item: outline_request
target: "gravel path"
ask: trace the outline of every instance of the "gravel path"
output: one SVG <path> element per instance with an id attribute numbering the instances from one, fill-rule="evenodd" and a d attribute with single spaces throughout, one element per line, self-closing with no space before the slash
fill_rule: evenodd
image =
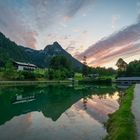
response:
<path id="1" fill-rule="evenodd" d="M 138 140 L 140 140 L 140 84 L 136 84 L 134 92 L 134 98 L 132 106 L 132 111 L 135 117 L 135 119 L 137 130 L 138 136 Z"/>

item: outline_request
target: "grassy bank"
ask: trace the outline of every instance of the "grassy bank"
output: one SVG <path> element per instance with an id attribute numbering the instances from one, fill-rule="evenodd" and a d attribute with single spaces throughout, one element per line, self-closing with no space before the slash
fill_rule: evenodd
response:
<path id="1" fill-rule="evenodd" d="M 79 83 L 82 84 L 111 84 L 112 82 L 112 80 L 108 78 L 108 79 L 99 78 L 97 79 L 92 79 L 91 78 L 87 79 L 79 80 Z"/>
<path id="2" fill-rule="evenodd" d="M 0 85 L 24 85 L 28 84 L 26 85 L 39 84 L 65 84 L 69 83 L 67 84 L 72 83 L 72 81 L 64 80 L 63 81 L 61 80 L 62 81 L 58 80 L 60 81 L 54 80 L 49 81 L 51 80 L 46 81 L 48 80 L 44 81 L 0 81 Z"/>
<path id="3" fill-rule="evenodd" d="M 126 91 L 124 95 L 121 99 L 121 103 L 120 107 L 116 112 L 111 115 L 108 121 L 107 126 L 108 136 L 104 139 L 107 140 L 136 140 L 136 129 L 134 119 L 134 117 L 132 113 L 131 107 L 134 94 L 133 95 L 134 90 L 134 86 L 130 86 Z"/>

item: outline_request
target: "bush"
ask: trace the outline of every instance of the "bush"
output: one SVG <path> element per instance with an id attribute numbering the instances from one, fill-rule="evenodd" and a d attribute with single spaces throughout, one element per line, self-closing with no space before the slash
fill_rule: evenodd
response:
<path id="1" fill-rule="evenodd" d="M 36 79 L 36 75 L 32 72 L 28 71 L 21 71 L 21 73 L 24 77 L 25 80 L 35 80 Z"/>

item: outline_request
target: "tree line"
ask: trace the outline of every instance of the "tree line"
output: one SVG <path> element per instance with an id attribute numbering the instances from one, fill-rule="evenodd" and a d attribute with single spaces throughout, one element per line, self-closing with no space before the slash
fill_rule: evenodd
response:
<path id="1" fill-rule="evenodd" d="M 0 68 L 0 80 L 35 80 L 40 79 L 40 80 L 44 79 L 49 80 L 64 80 L 70 78 L 74 78 L 75 73 L 76 73 L 73 69 L 70 61 L 64 56 L 55 56 L 50 60 L 49 67 L 46 69 L 37 69 L 33 71 L 17 71 L 13 65 L 12 62 L 12 60 L 8 60 L 5 65 L 5 67 Z M 118 70 L 117 71 L 112 68 L 99 67 L 93 68 L 94 67 L 89 67 L 86 62 L 86 57 L 84 57 L 83 67 L 79 73 L 80 74 L 81 74 L 83 78 L 90 77 L 91 74 L 92 76 L 92 78 L 97 75 L 101 78 L 103 77 L 106 78 L 118 77 L 127 76 L 140 76 L 140 60 L 135 60 L 127 64 L 122 58 L 119 59 L 116 64 L 118 68 Z"/>
<path id="2" fill-rule="evenodd" d="M 0 72 L 0 80 L 34 80 L 38 79 L 59 80 L 64 80 L 66 79 L 74 76 L 74 71 L 72 69 L 71 64 L 67 59 L 66 57 L 62 56 L 54 56 L 51 60 L 48 68 L 44 69 L 37 69 L 33 71 L 29 71 L 25 70 L 21 71 L 16 70 L 16 69 L 13 65 L 13 61 L 11 60 L 9 60 L 6 62 L 4 67 L 1 67 Z"/>
<path id="3" fill-rule="evenodd" d="M 129 77 L 140 76 L 140 60 L 135 60 L 127 64 L 121 57 L 117 62 L 116 64 L 118 68 L 117 75 L 119 77 L 123 77 L 124 76 Z"/>

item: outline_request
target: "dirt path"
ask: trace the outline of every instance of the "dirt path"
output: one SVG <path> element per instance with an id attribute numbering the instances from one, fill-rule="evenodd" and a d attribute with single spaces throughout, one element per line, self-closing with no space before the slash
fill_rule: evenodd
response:
<path id="1" fill-rule="evenodd" d="M 134 98 L 132 106 L 132 111 L 135 117 L 135 119 L 137 130 L 138 136 L 138 140 L 140 140 L 140 84 L 136 84 L 134 92 Z"/>

